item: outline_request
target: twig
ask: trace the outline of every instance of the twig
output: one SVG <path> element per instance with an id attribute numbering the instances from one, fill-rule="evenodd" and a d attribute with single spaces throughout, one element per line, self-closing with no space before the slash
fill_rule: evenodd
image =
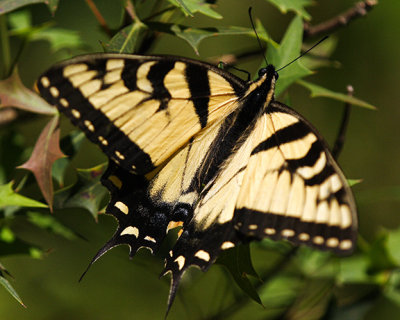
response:
<path id="1" fill-rule="evenodd" d="M 343 113 L 342 121 L 334 146 L 332 150 L 332 154 L 334 159 L 337 160 L 338 157 L 343 147 L 346 133 L 348 125 L 351 107 L 351 104 L 347 102 L 345 105 Z M 349 96 L 353 96 L 354 90 L 352 86 L 348 84 L 347 89 L 347 93 Z"/>
<path id="2" fill-rule="evenodd" d="M 93 13 L 94 15 L 101 27 L 107 35 L 111 37 L 113 34 L 111 30 L 109 28 L 105 20 L 96 6 L 92 0 L 85 0 L 87 4 Z"/>
<path id="3" fill-rule="evenodd" d="M 138 19 L 138 17 L 136 13 L 135 9 L 131 1 L 127 0 L 125 3 L 125 7 L 124 5 L 126 11 L 130 17 L 132 21 L 134 21 Z"/>
<path id="4" fill-rule="evenodd" d="M 311 26 L 307 23 L 304 24 L 304 33 L 303 37 L 304 39 L 316 36 L 323 34 L 331 33 L 337 29 L 344 26 L 348 25 L 351 21 L 355 19 L 366 15 L 378 2 L 377 0 L 365 0 L 355 4 L 353 7 L 333 18 L 314 26 Z"/>

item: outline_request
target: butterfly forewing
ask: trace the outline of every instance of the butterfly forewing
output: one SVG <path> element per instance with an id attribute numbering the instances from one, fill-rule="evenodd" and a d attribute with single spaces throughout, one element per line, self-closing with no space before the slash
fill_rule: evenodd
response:
<path id="1" fill-rule="evenodd" d="M 196 61 L 169 57 L 104 54 L 79 57 L 57 65 L 42 75 L 38 82 L 38 88 L 43 97 L 67 115 L 75 125 L 79 126 L 93 142 L 97 143 L 107 155 L 126 170 L 142 174 L 149 172 L 166 160 L 200 131 L 207 128 L 210 124 L 227 116 L 235 107 L 238 98 L 243 90 L 244 85 L 241 80 L 210 65 Z"/>

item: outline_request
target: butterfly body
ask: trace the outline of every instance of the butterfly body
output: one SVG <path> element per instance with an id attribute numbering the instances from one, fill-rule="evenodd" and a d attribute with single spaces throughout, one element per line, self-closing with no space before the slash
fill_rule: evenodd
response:
<path id="1" fill-rule="evenodd" d="M 58 64 L 39 77 L 38 88 L 44 98 L 68 116 L 110 159 L 110 164 L 101 181 L 111 192 L 111 199 L 106 211 L 117 218 L 119 225 L 113 237 L 98 253 L 92 262 L 116 245 L 129 244 L 132 256 L 141 246 L 156 251 L 169 230 L 177 226 L 183 226 L 179 238 L 167 257 L 163 274 L 172 272 L 171 303 L 182 275 L 189 266 L 196 265 L 205 271 L 215 260 L 221 251 L 233 247 L 246 238 L 261 238 L 286 239 L 298 244 L 304 244 L 341 253 L 351 252 L 354 248 L 357 225 L 356 209 L 350 188 L 323 139 L 312 125 L 295 111 L 274 99 L 275 83 L 278 77 L 273 65 L 260 69 L 258 80 L 246 82 L 228 72 L 206 63 L 181 57 L 108 54 L 94 54 L 80 57 Z"/>

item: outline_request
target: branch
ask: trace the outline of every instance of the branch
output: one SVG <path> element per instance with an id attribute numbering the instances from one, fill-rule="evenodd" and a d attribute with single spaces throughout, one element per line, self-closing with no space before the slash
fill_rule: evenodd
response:
<path id="1" fill-rule="evenodd" d="M 336 161 L 343 147 L 346 133 L 349 120 L 351 105 L 348 101 L 345 105 L 342 118 L 342 121 L 334 146 L 332 150 L 332 155 Z M 348 84 L 347 89 L 347 93 L 349 96 L 353 96 L 354 90 L 352 86 Z"/>
<path id="2" fill-rule="evenodd" d="M 333 18 L 314 26 L 311 26 L 307 23 L 304 24 L 304 39 L 320 35 L 321 34 L 331 33 L 340 28 L 349 24 L 353 20 L 357 18 L 365 16 L 378 2 L 377 0 L 365 0 L 355 4 L 353 7 Z"/>

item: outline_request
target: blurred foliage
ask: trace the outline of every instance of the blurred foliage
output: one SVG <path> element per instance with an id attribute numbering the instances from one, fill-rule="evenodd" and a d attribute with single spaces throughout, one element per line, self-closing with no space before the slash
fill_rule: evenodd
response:
<path id="1" fill-rule="evenodd" d="M 231 43 L 232 53 L 228 65 L 246 65 L 246 59 L 261 60 L 254 31 L 250 28 L 246 8 L 256 1 L 232 1 L 237 8 L 227 1 L 162 0 L 86 1 L 87 6 L 81 1 L 0 0 L 1 74 L 0 97 L 0 260 L 10 268 L 17 270 L 17 287 L 4 266 L 0 263 L 0 282 L 5 289 L 0 294 L 0 319 L 105 319 L 110 317 L 148 319 L 160 318 L 164 313 L 168 287 L 165 280 L 159 281 L 155 275 L 160 269 L 162 252 L 155 258 L 141 251 L 129 267 L 124 253 L 101 264 L 88 281 L 77 289 L 72 283 L 78 278 L 74 265 L 86 263 L 85 256 L 96 249 L 83 247 L 81 238 L 91 238 L 103 243 L 114 227 L 101 215 L 107 199 L 105 190 L 98 181 L 104 169 L 104 158 L 90 146 L 83 148 L 84 135 L 75 131 L 65 134 L 59 146 L 59 120 L 57 112 L 22 83 L 29 83 L 55 61 L 82 53 L 101 51 L 147 54 L 157 51 L 193 56 L 209 47 Z M 227 251 L 218 261 L 231 275 L 215 266 L 200 280 L 196 269 L 186 274 L 170 319 L 342 319 L 373 319 L 375 314 L 385 314 L 385 319 L 397 319 L 400 309 L 400 230 L 398 220 L 391 230 L 372 225 L 376 234 L 360 231 L 359 248 L 352 256 L 343 258 L 303 247 L 294 249 L 289 243 L 267 240 Z M 266 48 L 266 58 L 279 68 L 289 63 L 319 39 L 303 39 L 303 21 L 331 19 L 331 1 L 319 10 L 323 17 L 313 16 L 312 1 L 258 0 L 255 12 L 257 31 Z M 277 91 L 286 102 L 293 99 L 288 89 L 296 83 L 310 91 L 313 97 L 328 97 L 341 106 L 344 102 L 368 109 L 375 108 L 372 104 L 325 86 L 323 82 L 302 79 L 319 71 L 341 65 L 332 56 L 338 43 L 338 36 L 332 36 L 309 54 L 281 71 Z M 368 216 L 367 204 L 383 201 L 399 202 L 398 186 L 377 186 L 369 188 L 359 189 L 360 220 Z M 281 17 L 288 25 L 279 38 L 267 20 L 272 15 Z M 28 299 L 28 310 L 15 309 L 10 295 L 22 305 Z M 9 108 L 19 108 L 9 120 L 1 118 Z M 366 24 L 368 16 L 344 28 L 345 32 L 358 24 Z M 348 161 L 355 160 L 358 167 L 361 158 L 354 153 Z M 61 121 L 61 127 L 67 131 L 72 128 Z M 90 216 L 102 222 L 93 226 Z M 345 1 L 344 11 L 354 3 Z M 345 53 L 350 56 L 354 48 L 349 47 Z M 240 23 L 233 22 L 236 15 L 241 17 Z M 33 174 L 21 169 L 16 170 L 17 166 L 31 170 Z M 35 296 L 39 286 L 42 298 Z M 181 39 L 190 46 L 183 49 Z M 379 170 L 380 161 L 371 171 Z M 43 119 L 46 115 L 54 116 L 51 120 Z M 54 208 L 53 216 L 46 207 Z M 208 48 L 211 57 L 215 52 Z M 362 181 L 355 188 L 365 185 Z"/>

